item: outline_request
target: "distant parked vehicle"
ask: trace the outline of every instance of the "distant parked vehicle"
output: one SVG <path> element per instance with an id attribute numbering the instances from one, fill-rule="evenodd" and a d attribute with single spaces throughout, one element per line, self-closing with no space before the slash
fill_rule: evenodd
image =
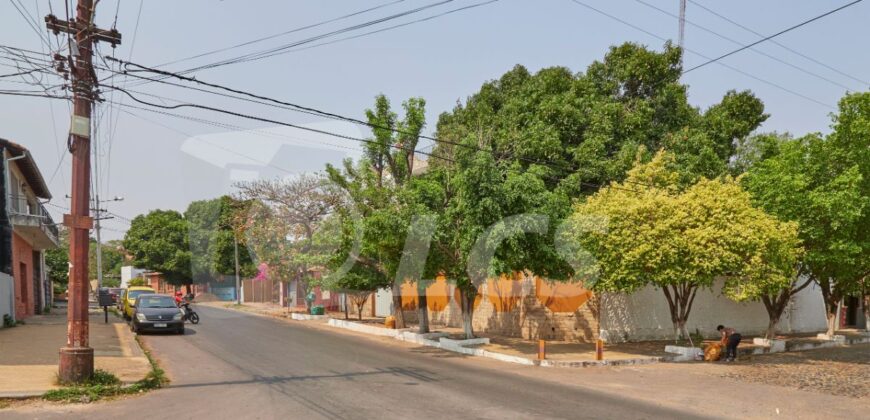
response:
<path id="1" fill-rule="evenodd" d="M 120 300 L 122 294 L 125 289 L 123 288 L 109 288 L 109 293 L 112 298 L 113 302 L 113 303 L 117 304 Z"/>
<path id="2" fill-rule="evenodd" d="M 173 331 L 179 334 L 184 334 L 184 312 L 176 305 L 174 300 L 171 296 L 156 294 L 140 294 L 136 299 L 134 307 L 134 312 L 131 323 L 131 330 L 135 333 L 146 331 Z"/>
<path id="3" fill-rule="evenodd" d="M 154 294 L 157 292 L 152 288 L 135 286 L 127 289 L 124 295 L 122 312 L 126 320 L 132 319 L 136 299 L 139 295 L 146 294 Z"/>

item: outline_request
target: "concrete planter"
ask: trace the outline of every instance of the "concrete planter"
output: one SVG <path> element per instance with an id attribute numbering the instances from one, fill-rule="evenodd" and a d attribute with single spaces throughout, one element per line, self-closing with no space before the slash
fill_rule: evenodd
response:
<path id="1" fill-rule="evenodd" d="M 350 321 L 331 318 L 328 322 L 328 325 L 341 328 L 368 334 L 381 336 L 394 337 L 398 337 L 402 331 L 393 329 L 389 329 L 381 327 L 367 325 Z"/>
<path id="2" fill-rule="evenodd" d="M 767 347 L 767 352 L 771 353 L 782 352 L 786 351 L 786 341 L 784 340 L 769 339 L 759 338 L 753 338 L 753 345 Z"/>
<path id="3" fill-rule="evenodd" d="M 315 315 L 300 313 L 293 312 L 292 314 L 291 312 L 291 319 L 296 320 L 320 320 L 327 319 L 330 317 L 326 315 Z"/>
<path id="4" fill-rule="evenodd" d="M 672 361 L 679 362 L 699 360 L 703 359 L 704 354 L 702 348 L 692 347 L 688 347 L 672 345 L 667 345 L 665 348 L 665 352 L 675 354 L 671 359 Z"/>
<path id="5" fill-rule="evenodd" d="M 467 346 L 482 345 L 489 344 L 490 342 L 489 338 L 480 338 L 468 339 L 456 340 L 443 337 L 439 339 L 442 344 L 453 345 L 463 347 Z"/>

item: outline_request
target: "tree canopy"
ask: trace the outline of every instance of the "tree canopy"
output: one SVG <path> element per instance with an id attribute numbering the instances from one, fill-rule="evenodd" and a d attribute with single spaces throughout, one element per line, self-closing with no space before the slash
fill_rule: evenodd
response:
<path id="1" fill-rule="evenodd" d="M 137 267 L 161 272 L 166 280 L 174 285 L 188 285 L 192 283 L 191 268 L 191 253 L 189 243 L 188 225 L 180 212 L 169 210 L 154 210 L 144 215 L 139 215 L 133 219 L 123 241 L 123 246 L 133 257 L 133 264 Z"/>
<path id="2" fill-rule="evenodd" d="M 630 171 L 625 182 L 611 184 L 577 206 L 573 218 L 576 232 L 581 232 L 575 239 L 596 257 L 597 281 L 592 287 L 599 291 L 631 292 L 648 285 L 662 289 L 668 303 L 676 336 L 687 335 L 686 326 L 698 289 L 712 287 L 716 279 L 725 278 L 725 293 L 738 300 L 759 299 L 762 295 L 776 292 L 790 284 L 797 257 L 800 251 L 796 224 L 780 222 L 751 205 L 750 197 L 732 177 L 710 180 L 703 178 L 690 186 L 682 187 L 674 155 L 660 151 L 650 163 L 638 165 Z M 602 224 L 599 228 L 589 228 L 590 223 Z"/>

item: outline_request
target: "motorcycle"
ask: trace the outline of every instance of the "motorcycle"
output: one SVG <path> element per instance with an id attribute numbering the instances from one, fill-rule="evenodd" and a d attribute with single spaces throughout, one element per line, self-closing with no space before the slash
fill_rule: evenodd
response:
<path id="1" fill-rule="evenodd" d="M 189 300 L 185 300 L 180 303 L 180 306 L 183 312 L 183 320 L 191 322 L 193 324 L 199 324 L 199 317 L 197 313 L 190 307 L 191 302 Z"/>

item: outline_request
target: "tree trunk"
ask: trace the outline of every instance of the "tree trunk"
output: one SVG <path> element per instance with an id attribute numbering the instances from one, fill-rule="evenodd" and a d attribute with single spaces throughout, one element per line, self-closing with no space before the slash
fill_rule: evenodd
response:
<path id="1" fill-rule="evenodd" d="M 772 339 L 776 337 L 777 330 L 777 326 L 786 307 L 791 297 L 792 291 L 790 287 L 788 290 L 782 290 L 779 294 L 774 297 L 766 296 L 762 296 L 762 301 L 765 307 L 769 317 L 769 321 L 767 330 L 765 336 L 766 339 Z"/>
<path id="2" fill-rule="evenodd" d="M 401 329 L 405 328 L 404 316 L 403 315 L 402 303 L 401 284 L 395 281 L 392 287 L 393 315 L 395 317 L 396 325 L 396 329 Z"/>
<path id="3" fill-rule="evenodd" d="M 463 323 L 463 329 L 466 339 L 474 339 L 473 324 L 472 325 L 473 317 L 473 306 L 477 291 L 471 285 L 470 289 L 460 288 L 460 300 Z"/>
<path id="4" fill-rule="evenodd" d="M 680 339 L 689 338 L 689 334 L 686 328 L 687 321 L 698 289 L 698 287 L 690 284 L 683 283 L 677 285 L 663 286 L 662 290 L 667 300 L 675 335 L 675 342 L 679 342 Z"/>
<path id="5" fill-rule="evenodd" d="M 831 289 L 830 280 L 825 282 L 820 282 L 821 287 L 826 310 L 827 322 L 827 328 L 826 335 L 832 338 L 837 328 L 836 321 L 838 306 L 841 298 L 838 293 Z"/>
<path id="6" fill-rule="evenodd" d="M 425 334 L 430 332 L 429 323 L 428 307 L 427 302 L 427 297 L 424 290 L 422 293 L 419 293 L 418 300 L 418 318 L 419 326 L 418 333 Z"/>
<path id="7" fill-rule="evenodd" d="M 350 302 L 347 294 L 345 293 L 343 294 L 344 298 L 344 319 L 347 320 L 349 319 L 349 308 Z"/>
<path id="8" fill-rule="evenodd" d="M 870 294 L 864 296 L 863 305 L 863 310 L 865 318 L 865 329 L 866 331 L 870 331 Z"/>

